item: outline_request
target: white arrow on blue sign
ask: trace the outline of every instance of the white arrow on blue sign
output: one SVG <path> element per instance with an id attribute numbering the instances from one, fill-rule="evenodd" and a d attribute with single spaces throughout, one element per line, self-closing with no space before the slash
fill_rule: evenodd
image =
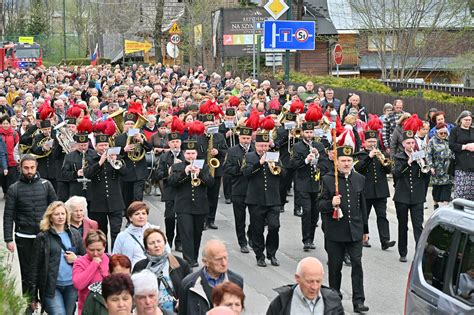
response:
<path id="1" fill-rule="evenodd" d="M 315 21 L 264 21 L 264 49 L 281 49 L 308 50 L 315 50 Z"/>

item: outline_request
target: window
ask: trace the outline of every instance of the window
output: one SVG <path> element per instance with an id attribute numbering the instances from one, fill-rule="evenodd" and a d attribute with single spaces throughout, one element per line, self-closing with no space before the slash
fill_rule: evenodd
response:
<path id="1" fill-rule="evenodd" d="M 375 35 L 369 35 L 368 38 L 368 50 L 371 51 L 392 51 L 396 49 L 396 38 L 394 35 L 386 34 L 379 34 Z"/>
<path id="2" fill-rule="evenodd" d="M 443 291 L 445 272 L 450 253 L 450 249 L 454 233 L 454 229 L 450 227 L 442 225 L 439 225 L 431 231 L 424 250 L 422 264 L 423 275 L 426 282 L 441 291 Z"/>
<path id="3" fill-rule="evenodd" d="M 454 267 L 452 280 L 453 288 L 452 294 L 469 305 L 474 305 L 474 235 L 462 234 L 460 240 Z"/>

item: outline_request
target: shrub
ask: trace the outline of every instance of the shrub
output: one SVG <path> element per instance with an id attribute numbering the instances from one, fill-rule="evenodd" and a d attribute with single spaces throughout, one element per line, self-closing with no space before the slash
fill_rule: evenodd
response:
<path id="1" fill-rule="evenodd" d="M 0 284 L 1 282 L 0 291 L 0 314 L 23 314 L 26 309 L 28 305 L 28 299 L 24 297 L 17 293 L 18 291 L 15 285 L 15 279 L 13 279 L 9 270 L 9 266 L 7 266 L 7 255 L 8 255 L 6 251 L 0 251 Z"/>
<path id="2" fill-rule="evenodd" d="M 90 65 L 90 58 L 69 58 L 71 59 L 67 59 L 66 62 L 64 60 L 61 60 L 60 64 L 84 66 L 86 65 Z M 109 58 L 99 58 L 98 60 L 98 64 L 107 64 L 111 63 L 111 59 Z"/>

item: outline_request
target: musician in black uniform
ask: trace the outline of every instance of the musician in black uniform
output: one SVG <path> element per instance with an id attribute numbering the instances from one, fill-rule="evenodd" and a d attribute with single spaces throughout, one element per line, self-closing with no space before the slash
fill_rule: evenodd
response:
<path id="1" fill-rule="evenodd" d="M 226 143 L 228 148 L 238 144 L 239 142 L 239 135 L 235 132 L 235 128 L 237 126 L 237 122 L 235 118 L 236 113 L 235 108 L 231 107 L 226 109 L 224 120 L 219 126 L 219 132 L 225 136 Z M 225 201 L 226 205 L 231 203 L 232 189 L 232 181 L 231 176 L 224 171 L 222 178 L 223 185 L 223 189 Z M 232 124 L 234 127 L 227 127 Z"/>
<path id="2" fill-rule="evenodd" d="M 377 224 L 382 250 L 385 250 L 395 245 L 396 241 L 390 241 L 389 223 L 386 217 L 387 203 L 387 199 L 390 195 L 387 179 L 387 174 L 391 173 L 391 163 L 377 147 L 378 141 L 378 131 L 369 130 L 365 132 L 364 150 L 356 153 L 357 162 L 354 167 L 356 171 L 365 176 L 365 194 L 367 210 L 367 216 L 369 216 L 373 206 L 377 217 Z M 368 241 L 362 244 L 365 247 L 371 247 Z M 384 166 L 379 158 L 383 158 Z"/>
<path id="3" fill-rule="evenodd" d="M 293 156 L 291 163 L 295 170 L 294 187 L 295 193 L 299 198 L 299 202 L 302 206 L 303 212 L 301 220 L 302 226 L 302 238 L 304 251 L 308 251 L 315 248 L 314 241 L 315 230 L 319 219 L 319 209 L 317 205 L 317 199 L 320 188 L 321 168 L 319 161 L 319 157 L 324 155 L 324 147 L 321 143 L 314 141 L 314 122 L 304 122 L 302 125 L 302 140 L 294 145 L 293 150 Z M 327 173 L 326 168 L 322 172 L 323 174 Z"/>
<path id="4" fill-rule="evenodd" d="M 281 126 L 277 128 L 277 135 L 274 141 L 274 149 L 280 152 L 280 159 L 282 166 L 285 170 L 285 175 L 280 178 L 281 183 L 280 185 L 279 194 L 280 198 L 281 212 L 284 212 L 284 208 L 286 201 L 288 190 L 290 189 L 294 174 L 294 170 L 290 166 L 290 153 L 293 149 L 293 146 L 295 143 L 296 138 L 292 137 L 289 137 L 291 130 L 285 129 L 285 123 L 292 122 L 296 122 L 297 117 L 295 113 L 286 112 L 284 121 Z M 295 208 L 295 215 L 302 216 L 301 210 L 297 213 Z M 290 144 L 287 143 L 290 141 Z"/>
<path id="5" fill-rule="evenodd" d="M 61 146 L 62 148 L 57 155 L 59 169 L 57 179 L 57 194 L 59 200 L 65 202 L 69 197 L 69 180 L 64 178 L 61 170 L 64 163 L 65 158 L 66 154 L 66 150 L 70 151 L 75 149 L 75 143 L 69 143 L 70 137 L 74 140 L 74 136 L 77 132 L 76 118 L 67 117 L 65 120 L 65 126 L 60 129 L 64 129 L 65 134 L 61 130 L 55 130 L 59 138 L 62 139 L 64 147 Z M 65 133 L 69 133 L 68 137 Z"/>
<path id="6" fill-rule="evenodd" d="M 419 163 L 413 160 L 412 156 L 416 143 L 414 137 L 414 133 L 411 129 L 403 132 L 403 139 L 402 144 L 405 150 L 394 155 L 395 164 L 393 172 L 394 179 L 396 179 L 395 193 L 393 198 L 396 208 L 398 223 L 398 249 L 401 262 L 407 262 L 407 248 L 408 214 L 409 210 L 410 213 L 415 241 L 418 242 L 423 229 L 424 209 L 423 205 L 425 201 L 425 177 L 430 176 L 422 172 Z"/>
<path id="7" fill-rule="evenodd" d="M 223 173 L 223 167 L 222 167 L 228 147 L 225 141 L 224 135 L 217 133 L 212 134 L 213 140 L 213 146 L 209 153 L 208 150 L 208 144 L 212 135 L 208 132 L 209 128 L 216 127 L 214 120 L 215 119 L 213 114 L 205 114 L 200 116 L 201 121 L 204 123 L 206 129 L 206 133 L 196 137 L 197 142 L 198 156 L 199 159 L 205 159 L 206 164 L 209 162 L 208 157 L 219 159 L 220 166 L 214 170 L 214 180 L 213 185 L 209 185 L 207 189 L 209 204 L 209 212 L 204 229 L 208 228 L 215 229 L 219 228 L 215 224 L 215 219 L 216 213 L 221 180 Z M 209 170 L 212 177 L 212 169 Z"/>
<path id="8" fill-rule="evenodd" d="M 62 150 L 57 141 L 54 137 L 51 122 L 48 118 L 47 120 L 40 121 L 40 128 L 41 132 L 34 137 L 32 146 L 30 152 L 37 158 L 38 166 L 38 171 L 41 175 L 42 178 L 47 179 L 51 182 L 56 192 L 57 190 L 57 181 L 56 181 L 58 173 L 58 158 Z"/>
<path id="9" fill-rule="evenodd" d="M 251 238 L 258 266 L 262 267 L 266 266 L 264 250 L 266 249 L 266 257 L 270 260 L 272 265 L 279 266 L 279 262 L 276 256 L 276 252 L 279 246 L 280 210 L 280 179 L 284 174 L 284 170 L 281 166 L 281 161 L 274 161 L 275 166 L 272 172 L 266 159 L 266 153 L 269 149 L 269 135 L 266 133 L 257 133 L 255 143 L 255 151 L 246 154 L 242 165 L 242 172 L 244 176 L 248 178 L 248 184 L 245 202 L 249 206 L 251 230 Z M 265 221 L 268 229 L 266 241 L 264 235 L 264 231 Z"/>
<path id="10" fill-rule="evenodd" d="M 214 179 L 210 176 L 208 167 L 205 162 L 201 170 L 197 166 L 193 165 L 193 161 L 197 159 L 197 147 L 198 145 L 196 141 L 189 140 L 183 142 L 182 148 L 185 161 L 175 164 L 171 168 L 171 175 L 168 179 L 168 184 L 175 187 L 175 203 L 174 205 L 177 216 L 178 227 L 180 232 L 183 250 L 183 258 L 189 263 L 191 267 L 197 267 L 199 251 L 204 223 L 209 211 L 209 204 L 207 195 L 207 188 L 214 184 Z"/>
<path id="11" fill-rule="evenodd" d="M 143 156 L 140 160 L 137 156 L 134 161 L 130 158 L 133 152 L 148 152 L 152 150 L 152 145 L 147 141 L 145 136 L 142 131 L 133 136 L 128 136 L 128 131 L 133 128 L 138 119 L 138 115 L 131 113 L 127 113 L 124 117 L 123 133 L 119 135 L 115 138 L 115 145 L 122 148 L 120 158 L 126 163 L 126 173 L 121 177 L 123 198 L 125 206 L 125 210 L 133 201 L 142 201 L 146 178 L 148 177 L 149 172 L 147 166 L 146 160 Z"/>
<path id="12" fill-rule="evenodd" d="M 242 164 L 245 154 L 255 150 L 251 144 L 252 140 L 252 129 L 247 127 L 240 127 L 240 131 L 238 140 L 238 144 L 229 148 L 227 154 L 224 164 L 224 174 L 232 179 L 232 201 L 235 223 L 235 227 L 238 241 L 241 253 L 249 253 L 248 242 L 245 234 L 246 218 L 246 206 L 245 199 L 247 192 L 248 178 L 242 175 Z"/>
<path id="13" fill-rule="evenodd" d="M 99 223 L 99 229 L 103 231 L 105 235 L 108 235 L 108 224 L 110 222 L 112 249 L 117 235 L 120 231 L 122 222 L 122 216 L 125 206 L 123 200 L 120 182 L 120 177 L 126 174 L 126 164 L 122 161 L 118 162 L 118 155 L 114 154 L 108 154 L 109 144 L 109 136 L 100 134 L 95 136 L 95 152 L 87 156 L 87 165 L 84 170 L 84 176 L 92 181 L 88 185 L 88 193 L 89 217 Z"/>
<path id="14" fill-rule="evenodd" d="M 89 149 L 89 139 L 87 134 L 77 134 L 73 136 L 76 143 L 76 149 L 65 156 L 64 162 L 60 172 L 62 178 L 68 182 L 68 187 L 67 198 L 66 200 L 73 196 L 80 196 L 87 197 L 87 183 L 85 187 L 82 181 L 89 181 L 84 176 L 84 168 L 87 161 L 87 156 L 93 154 L 95 150 Z"/>
<path id="15" fill-rule="evenodd" d="M 176 192 L 176 189 L 168 183 L 168 178 L 170 175 L 170 170 L 171 166 L 177 163 L 181 163 L 184 159 L 183 153 L 181 151 L 181 143 L 180 134 L 176 132 L 172 132 L 168 134 L 168 143 L 170 150 L 161 154 L 158 168 L 155 179 L 163 181 L 163 190 L 161 199 L 165 204 L 165 214 L 164 212 L 166 233 L 167 240 L 171 247 L 174 239 L 175 249 L 178 251 L 182 251 L 182 249 L 179 231 L 176 224 L 176 213 L 174 207 L 174 200 Z M 176 228 L 176 239 L 175 236 L 175 226 Z"/>
<path id="16" fill-rule="evenodd" d="M 322 177 L 322 190 L 319 205 L 322 215 L 326 216 L 325 229 L 325 248 L 328 255 L 329 283 L 330 287 L 336 290 L 342 298 L 340 291 L 342 277 L 341 273 L 345 250 L 349 253 L 352 265 L 352 300 L 355 312 L 365 312 L 370 309 L 364 304 L 365 298 L 363 283 L 362 254 L 362 241 L 368 239 L 368 223 L 366 205 L 364 193 L 364 176 L 352 170 L 353 166 L 353 147 L 344 146 L 337 149 L 338 189 L 340 195 L 336 196 L 335 181 L 335 173 L 330 173 Z M 339 207 L 343 217 L 335 215 L 334 207 Z"/>

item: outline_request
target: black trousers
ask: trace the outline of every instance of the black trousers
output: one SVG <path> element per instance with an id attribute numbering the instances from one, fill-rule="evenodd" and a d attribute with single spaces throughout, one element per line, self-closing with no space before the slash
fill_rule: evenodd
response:
<path id="1" fill-rule="evenodd" d="M 380 240 L 382 244 L 390 240 L 389 223 L 386 216 L 387 204 L 387 198 L 379 198 L 375 199 L 366 199 L 367 211 L 367 216 L 369 217 L 372 207 L 375 209 L 377 220 L 377 226 Z"/>
<path id="2" fill-rule="evenodd" d="M 216 214 L 218 201 L 219 193 L 221 182 L 221 177 L 214 177 L 214 183 L 211 187 L 207 187 L 207 193 L 209 204 L 209 213 L 207 217 L 207 222 L 210 223 L 214 223 Z"/>
<path id="3" fill-rule="evenodd" d="M 422 232 L 423 228 L 424 212 L 423 203 L 415 204 L 407 204 L 399 202 L 395 202 L 395 204 L 398 222 L 398 249 L 400 256 L 407 256 L 407 243 L 408 221 L 408 212 L 410 212 L 414 236 L 416 244 L 417 244 Z"/>
<path id="4" fill-rule="evenodd" d="M 313 243 L 316 228 L 319 218 L 319 210 L 317 207 L 317 193 L 301 192 L 295 192 L 295 196 L 298 195 L 300 204 L 303 210 L 303 214 L 301 218 L 302 228 L 302 237 L 303 244 L 308 243 Z"/>
<path id="5" fill-rule="evenodd" d="M 124 208 L 125 213 L 124 217 L 128 216 L 126 214 L 128 206 L 130 206 L 131 203 L 135 201 L 143 201 L 143 191 L 145 188 L 145 179 L 141 179 L 133 182 L 128 182 L 122 181 L 121 186 L 122 186 L 122 190 L 123 202 L 125 205 L 125 210 Z"/>
<path id="6" fill-rule="evenodd" d="M 18 166 L 11 166 L 13 167 L 8 167 L 8 172 L 7 176 L 4 176 L 2 170 L 0 177 L 0 181 L 4 195 L 6 194 L 10 185 L 17 181 L 19 176 L 18 170 Z"/>
<path id="7" fill-rule="evenodd" d="M 265 258 L 264 251 L 266 248 L 266 258 L 276 257 L 275 256 L 279 246 L 279 234 L 280 222 L 279 218 L 280 214 L 280 206 L 270 206 L 248 205 L 250 214 L 251 231 L 251 237 L 253 244 L 253 249 L 257 259 Z M 265 222 L 267 225 L 267 236 L 265 240 L 264 233 Z"/>
<path id="8" fill-rule="evenodd" d="M 114 243 L 117 236 L 121 229 L 122 223 L 122 210 L 116 210 L 109 212 L 89 212 L 88 215 L 90 219 L 95 220 L 98 224 L 99 229 L 108 237 L 108 224 L 110 224 L 111 244 L 111 249 L 113 249 Z"/>
<path id="9" fill-rule="evenodd" d="M 166 235 L 168 243 L 172 248 L 173 240 L 174 240 L 175 247 L 181 245 L 181 242 L 179 233 L 179 229 L 176 223 L 176 214 L 174 210 L 174 201 L 166 201 L 165 204 L 165 223 Z M 175 227 L 176 229 L 176 239 L 175 236 Z"/>
<path id="10" fill-rule="evenodd" d="M 58 200 L 65 202 L 69 199 L 69 182 L 62 181 L 58 181 L 57 184 L 57 192 Z"/>
<path id="11" fill-rule="evenodd" d="M 205 214 L 199 214 L 177 213 L 177 217 L 178 227 L 180 231 L 181 238 L 183 250 L 183 258 L 190 264 L 196 263 L 199 256 L 199 251 L 204 223 L 207 215 Z"/>
<path id="12" fill-rule="evenodd" d="M 342 269 L 345 251 L 349 254 L 352 266 L 351 271 L 352 293 L 352 298 L 353 304 L 359 303 L 363 303 L 365 300 L 363 281 L 363 272 L 361 259 L 362 257 L 362 241 L 348 242 L 337 242 L 331 241 L 326 238 L 325 241 L 325 248 L 328 255 L 329 282 L 329 286 L 340 293 L 342 275 L 341 271 Z"/>
<path id="13" fill-rule="evenodd" d="M 34 244 L 35 238 L 26 238 L 15 236 L 15 241 L 17 249 L 20 268 L 22 287 L 22 294 L 30 293 L 28 289 L 31 281 L 30 279 L 30 275 L 29 271 L 31 267 L 31 262 L 32 256 L 34 252 Z"/>
<path id="14" fill-rule="evenodd" d="M 232 199 L 232 183 L 231 176 L 227 175 L 223 175 L 222 180 L 223 178 L 223 190 L 225 199 Z"/>
<path id="15" fill-rule="evenodd" d="M 238 241 L 240 247 L 249 245 L 248 243 L 245 231 L 246 223 L 246 211 L 245 196 L 232 196 L 232 203 L 234 215 L 235 224 L 235 228 Z M 248 231 L 249 238 L 250 240 L 251 227 L 249 224 Z"/>
<path id="16" fill-rule="evenodd" d="M 287 194 L 288 190 L 291 188 L 292 180 L 293 182 L 294 171 L 293 169 L 285 168 L 285 175 L 281 177 L 280 181 L 280 185 L 279 189 L 281 206 L 284 206 L 286 202 Z"/>

